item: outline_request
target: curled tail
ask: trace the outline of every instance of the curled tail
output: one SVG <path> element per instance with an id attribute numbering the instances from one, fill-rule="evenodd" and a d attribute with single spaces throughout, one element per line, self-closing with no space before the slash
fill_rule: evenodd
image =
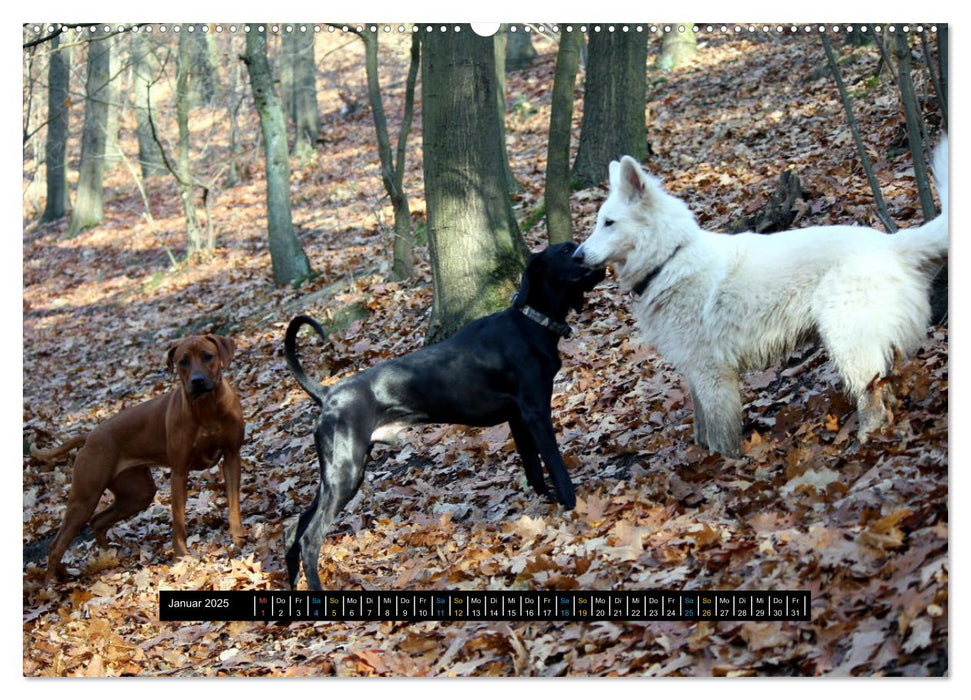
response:
<path id="1" fill-rule="evenodd" d="M 931 168 L 941 203 L 941 213 L 935 218 L 919 227 L 899 230 L 893 237 L 903 253 L 911 260 L 921 266 L 942 261 L 948 253 L 949 232 L 948 227 L 948 143 L 946 135 L 935 149 L 932 157 Z"/>
<path id="2" fill-rule="evenodd" d="M 323 397 L 326 393 L 326 388 L 317 381 L 307 376 L 299 362 L 296 349 L 296 337 L 302 325 L 309 325 L 323 340 L 327 337 L 317 321 L 305 315 L 298 315 L 291 320 L 286 331 L 284 347 L 286 360 L 290 370 L 301 387 L 315 402 L 318 406 L 322 406 Z"/>
<path id="3" fill-rule="evenodd" d="M 49 450 L 38 450 L 33 444 L 30 448 L 30 453 L 32 457 L 49 464 L 53 463 L 59 456 L 77 447 L 83 446 L 88 436 L 85 434 L 73 438 L 56 447 Z"/>

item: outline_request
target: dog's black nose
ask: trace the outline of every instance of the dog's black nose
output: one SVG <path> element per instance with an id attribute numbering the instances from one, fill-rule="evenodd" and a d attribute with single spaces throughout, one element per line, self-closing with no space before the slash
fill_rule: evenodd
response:
<path id="1" fill-rule="evenodd" d="M 582 249 L 582 246 L 578 246 L 574 251 L 572 255 L 573 259 L 582 263 L 585 257 L 585 254 Z"/>
<path id="2" fill-rule="evenodd" d="M 193 389 L 202 389 L 206 388 L 207 384 L 206 377 L 202 374 L 196 374 L 190 377 L 190 382 Z"/>

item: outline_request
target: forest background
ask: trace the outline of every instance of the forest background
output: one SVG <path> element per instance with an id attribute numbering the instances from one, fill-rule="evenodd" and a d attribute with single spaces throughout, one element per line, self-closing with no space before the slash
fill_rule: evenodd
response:
<path id="1" fill-rule="evenodd" d="M 806 579 L 806 567 L 820 573 L 829 624 L 768 632 L 752 624 L 674 630 L 647 625 L 605 625 L 591 631 L 498 625 L 370 628 L 352 625 L 307 647 L 297 635 L 270 639 L 245 625 L 232 627 L 239 644 L 224 648 L 224 627 L 190 625 L 165 640 L 139 637 L 151 586 L 279 587 L 279 527 L 310 491 L 314 471 L 308 432 L 313 414 L 283 369 L 277 346 L 287 310 L 305 310 L 340 321 L 321 352 L 335 378 L 421 345 L 431 300 L 429 263 L 417 245 L 416 283 L 389 282 L 391 213 L 380 180 L 364 80 L 363 41 L 343 36 L 330 55 L 332 84 L 321 92 L 325 139 L 309 161 L 292 161 L 303 218 L 301 236 L 310 261 L 328 260 L 328 272 L 295 288 L 275 287 L 267 276 L 259 150 L 248 151 L 249 184 L 219 190 L 215 255 L 205 263 L 169 265 L 165 249 L 180 251 L 186 238 L 175 183 L 161 184 L 154 232 L 123 166 L 116 170 L 115 221 L 67 238 L 61 228 L 32 228 L 39 211 L 27 190 L 23 199 L 25 237 L 42 234 L 23 262 L 29 288 L 28 260 L 74 272 L 43 293 L 25 293 L 25 359 L 25 438 L 65 421 L 62 392 L 73 387 L 73 426 L 87 425 L 168 385 L 152 355 L 168 294 L 191 300 L 212 328 L 224 323 L 243 336 L 246 353 L 274 359 L 270 366 L 240 358 L 233 380 L 258 400 L 246 416 L 259 435 L 248 456 L 260 474 L 243 489 L 259 542 L 243 557 L 228 556 L 218 476 L 203 476 L 189 507 L 199 539 L 189 564 L 166 561 L 167 515 L 164 486 L 157 505 L 120 534 L 118 551 L 79 551 L 80 577 L 66 585 L 75 595 L 45 596 L 29 566 L 24 581 L 25 636 L 54 635 L 24 660 L 63 673 L 244 673 L 329 672 L 341 674 L 470 673 L 761 673 L 888 672 L 887 659 L 904 657 L 902 672 L 917 676 L 939 671 L 946 640 L 946 474 L 947 418 L 947 325 L 936 327 L 923 355 L 902 370 L 903 392 L 913 400 L 899 451 L 888 458 L 885 444 L 846 455 L 845 411 L 828 368 L 808 350 L 795 391 L 779 373 L 763 373 L 750 384 L 749 410 L 758 413 L 744 463 L 725 463 L 692 450 L 685 439 L 690 414 L 676 374 L 662 368 L 646 377 L 639 365 L 650 355 L 634 343 L 625 300 L 608 286 L 577 323 L 580 338 L 567 345 L 555 411 L 563 417 L 561 446 L 586 497 L 567 523 L 521 489 L 520 470 L 503 431 L 424 430 L 404 453 L 376 452 L 367 494 L 348 508 L 323 553 L 335 584 L 432 588 L 444 585 L 553 586 L 642 585 L 662 574 L 671 586 Z M 766 207 L 780 173 L 794 166 L 807 187 L 798 223 L 879 223 L 864 176 L 852 163 L 854 150 L 818 39 L 771 42 L 716 33 L 702 41 L 698 57 L 681 69 L 648 71 L 648 166 L 691 203 L 706 227 L 723 230 Z M 539 54 L 525 70 L 507 72 L 506 122 L 510 169 L 523 188 L 512 202 L 531 249 L 546 242 L 540 206 L 555 43 L 534 41 Z M 862 132 L 883 159 L 876 162 L 890 215 L 902 227 L 921 221 L 894 84 L 876 71 L 881 59 L 875 48 L 839 48 L 845 80 L 855 87 Z M 59 318 L 56 337 L 28 331 L 31 306 L 57 305 L 71 294 L 88 305 L 103 299 L 141 302 L 135 337 L 125 339 L 128 385 L 121 396 L 98 388 L 108 365 L 71 363 L 72 387 L 60 387 L 65 372 L 28 372 L 35 362 L 65 366 L 83 346 L 109 347 L 119 331 L 112 301 L 90 319 Z M 51 532 L 66 493 L 65 468 L 53 473 L 26 467 L 25 545 Z M 408 50 L 392 40 L 384 50 L 389 115 L 399 115 Z M 587 233 L 604 190 L 597 185 L 574 192 L 570 206 L 578 239 Z M 420 159 L 409 157 L 410 194 L 421 225 Z M 581 73 L 576 82 L 573 148 L 578 141 L 583 95 Z M 124 618 L 123 631 L 91 629 L 94 619 Z M 491 459 L 492 489 L 482 488 L 477 464 Z M 896 485 L 873 502 L 874 479 Z M 83 255 L 77 246 L 105 245 L 105 255 Z M 758 133 L 753 113 L 773 124 L 768 133 Z M 900 556 L 917 564 L 898 579 Z M 245 313 L 221 310 L 243 296 Z M 763 511 L 782 494 L 790 499 L 776 511 Z M 793 92 L 810 96 L 806 103 L 781 98 Z M 882 614 L 858 616 L 880 602 Z M 239 111 L 254 129 L 255 111 Z M 53 247 L 58 258 L 34 257 Z M 169 320 L 168 335 L 185 329 Z M 652 64 L 660 46 L 648 43 Z M 205 281 L 223 275 L 229 286 Z M 155 251 L 140 260 L 131 250 Z M 50 404 L 29 398 L 62 397 Z"/>

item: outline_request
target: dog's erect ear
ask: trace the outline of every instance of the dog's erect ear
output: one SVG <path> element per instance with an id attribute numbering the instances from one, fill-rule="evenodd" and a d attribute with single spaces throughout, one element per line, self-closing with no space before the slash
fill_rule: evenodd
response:
<path id="1" fill-rule="evenodd" d="M 618 169 L 617 178 L 621 193 L 625 199 L 631 202 L 636 202 L 643 199 L 647 186 L 645 175 L 637 161 L 629 156 L 624 156 L 619 164 Z M 611 181 L 613 187 L 614 178 L 612 174 Z"/>
<path id="2" fill-rule="evenodd" d="M 608 167 L 610 189 L 613 190 L 618 188 L 620 184 L 619 180 L 620 176 L 620 161 L 611 161 Z"/>
<path id="3" fill-rule="evenodd" d="M 225 367 L 229 366 L 235 354 L 235 342 L 230 338 L 218 335 L 209 334 L 205 337 L 216 345 L 222 366 Z"/>

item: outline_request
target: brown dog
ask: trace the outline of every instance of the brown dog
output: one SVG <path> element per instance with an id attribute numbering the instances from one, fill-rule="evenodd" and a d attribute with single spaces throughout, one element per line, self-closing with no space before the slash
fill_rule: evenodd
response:
<path id="1" fill-rule="evenodd" d="M 50 582 L 58 576 L 64 551 L 88 521 L 99 544 L 107 546 L 106 530 L 117 522 L 147 508 L 152 503 L 156 489 L 149 467 L 162 464 L 171 467 L 171 495 L 174 555 L 187 555 L 185 515 L 187 472 L 211 467 L 222 458 L 222 470 L 227 492 L 230 536 L 239 545 L 244 537 L 239 508 L 240 450 L 245 432 L 241 403 L 222 371 L 232 360 L 236 345 L 231 339 L 215 335 L 191 336 L 173 345 L 167 352 L 168 367 L 177 369 L 181 385 L 168 393 L 119 412 L 86 435 L 75 438 L 50 451 L 32 451 L 32 455 L 47 462 L 76 446 L 83 445 L 74 462 L 72 487 L 62 526 L 50 547 L 45 580 Z M 114 502 L 91 518 L 106 488 L 114 494 Z"/>

